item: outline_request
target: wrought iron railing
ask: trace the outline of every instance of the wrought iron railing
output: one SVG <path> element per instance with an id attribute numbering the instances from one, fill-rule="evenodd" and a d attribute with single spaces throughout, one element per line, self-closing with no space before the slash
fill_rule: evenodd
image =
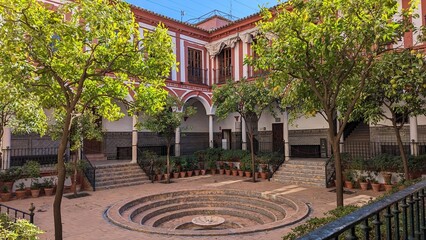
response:
<path id="1" fill-rule="evenodd" d="M 40 163 L 40 165 L 55 165 L 57 162 L 58 147 L 51 147 L 49 148 L 14 148 L 6 149 L 6 154 L 4 155 L 10 157 L 10 166 L 22 166 L 28 161 L 36 161 Z M 68 156 L 64 156 L 66 160 Z"/>
<path id="2" fill-rule="evenodd" d="M 331 187 L 333 185 L 333 181 L 334 181 L 336 177 L 336 173 L 334 163 L 334 159 L 335 158 L 331 157 L 326 161 L 325 169 L 326 183 L 325 183 L 327 188 Z"/>
<path id="3" fill-rule="evenodd" d="M 93 189 L 93 191 L 96 191 L 96 168 L 88 159 L 87 157 L 83 152 L 80 160 L 84 162 L 84 169 L 83 171 L 86 177 L 91 185 Z"/>
<path id="4" fill-rule="evenodd" d="M 16 222 L 17 219 L 27 219 L 30 223 L 34 223 L 34 217 L 35 213 L 34 212 L 35 208 L 32 202 L 29 209 L 29 212 L 27 212 L 7 206 L 3 204 L 0 204 L 0 213 L 4 213 L 8 215 L 9 218 Z"/>
<path id="5" fill-rule="evenodd" d="M 383 154 L 388 154 L 396 156 L 400 156 L 400 152 L 399 147 L 397 142 L 379 142 L 357 141 L 347 141 L 349 142 L 344 142 L 343 147 L 344 152 L 350 154 L 352 158 L 358 158 L 367 159 Z M 410 142 L 403 142 L 404 151 L 408 156 L 410 153 Z"/>
<path id="6" fill-rule="evenodd" d="M 144 153 L 143 155 L 143 150 L 138 147 L 137 152 L 137 162 L 140 167 L 145 173 L 148 176 L 152 183 L 153 183 L 155 178 L 154 167 L 154 160 L 145 158 Z"/>
<path id="7" fill-rule="evenodd" d="M 188 72 L 187 73 L 188 81 L 189 83 L 200 84 L 205 84 L 204 80 L 206 75 L 207 71 L 206 69 L 198 68 L 196 68 L 188 66 L 187 68 Z"/>
<path id="8" fill-rule="evenodd" d="M 426 184 L 425 180 L 396 193 L 364 207 L 335 221 L 325 225 L 300 238 L 301 240 L 334 239 L 340 239 L 340 237 L 345 237 L 345 239 L 426 239 L 426 207 L 425 202 Z"/>
<path id="9" fill-rule="evenodd" d="M 223 84 L 227 82 L 225 81 L 232 79 L 232 66 L 226 66 L 228 67 L 217 68 L 219 69 L 214 69 L 214 75 L 216 80 L 215 82 L 219 84 Z"/>

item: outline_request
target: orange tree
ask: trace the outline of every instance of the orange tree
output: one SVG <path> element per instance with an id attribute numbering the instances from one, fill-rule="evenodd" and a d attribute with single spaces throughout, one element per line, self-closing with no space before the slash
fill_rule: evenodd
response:
<path id="1" fill-rule="evenodd" d="M 283 107 L 292 106 L 293 116 L 301 114 L 310 115 L 317 113 L 321 114 L 328 123 L 328 138 L 330 142 L 335 162 L 337 186 L 336 191 L 336 199 L 338 207 L 343 205 L 342 167 L 339 146 L 339 141 L 355 107 L 360 102 L 360 97 L 368 83 L 373 64 L 379 56 L 388 50 L 389 46 L 398 41 L 409 26 L 407 19 L 411 9 L 399 13 L 396 0 L 349 0 L 345 1 L 337 0 L 291 0 L 284 4 L 280 4 L 270 11 L 263 9 L 264 20 L 259 23 L 259 33 L 254 47 L 257 57 L 247 61 L 258 69 L 269 69 L 269 89 L 282 100 Z M 395 22 L 395 16 L 401 14 L 405 15 Z"/>
<path id="2" fill-rule="evenodd" d="M 65 178 L 64 154 L 66 150 L 72 123 L 87 110 L 94 110 L 96 114 L 110 120 L 115 120 L 124 116 L 117 103 L 124 100 L 130 91 L 135 91 L 135 103 L 130 112 L 144 111 L 153 112 L 160 110 L 167 94 L 163 88 L 165 84 L 164 80 L 175 63 L 175 57 L 172 50 L 172 41 L 165 28 L 160 25 L 156 30 L 141 33 L 128 4 L 118 0 L 84 0 L 66 1 L 54 11 L 46 3 L 36 0 L 0 0 L 0 52 L 2 52 L 1 68 L 6 72 L 10 69 L 30 71 L 24 83 L 40 100 L 45 108 L 52 108 L 57 121 L 62 123 L 57 160 L 58 172 L 58 185 L 53 206 L 54 212 L 55 239 L 62 239 L 61 203 Z"/>

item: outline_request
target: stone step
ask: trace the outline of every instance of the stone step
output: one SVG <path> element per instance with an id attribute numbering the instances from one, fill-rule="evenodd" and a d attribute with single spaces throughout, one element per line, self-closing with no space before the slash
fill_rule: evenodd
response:
<path id="1" fill-rule="evenodd" d="M 133 177 L 121 178 L 105 179 L 97 180 L 96 183 L 97 187 L 106 186 L 111 185 L 124 183 L 128 182 L 141 181 L 149 181 L 149 179 L 145 176 L 131 176 Z"/>
<path id="2" fill-rule="evenodd" d="M 104 186 L 100 186 L 96 188 L 98 190 L 111 189 L 115 188 L 131 186 L 144 184 L 151 183 L 151 181 L 147 180 L 145 181 L 140 181 L 121 183 L 115 184 Z"/>
<path id="3" fill-rule="evenodd" d="M 315 178 L 297 177 L 289 177 L 291 176 L 287 177 L 273 178 L 276 180 L 284 182 L 292 182 L 290 183 L 301 182 L 318 183 L 324 183 L 325 185 L 325 178 Z"/>
<path id="4" fill-rule="evenodd" d="M 138 164 L 134 163 L 122 163 L 116 164 L 118 163 L 114 163 L 112 164 L 108 164 L 98 165 L 96 166 L 97 170 L 102 170 L 117 169 L 132 168 L 130 167 L 139 168 L 140 170 L 140 166 Z"/>
<path id="5" fill-rule="evenodd" d="M 124 170 L 120 170 L 100 171 L 96 170 L 96 177 L 100 177 L 101 178 L 105 177 L 118 176 L 128 175 L 137 174 L 144 174 L 142 170 L 140 169 L 128 169 Z"/>
<path id="6" fill-rule="evenodd" d="M 326 162 L 325 158 L 324 160 L 311 160 L 313 161 L 305 160 L 290 160 L 285 162 L 284 164 L 287 165 L 307 166 L 312 166 L 310 167 L 317 166 L 325 166 Z"/>
<path id="7" fill-rule="evenodd" d="M 289 184 L 289 183 L 294 184 L 300 186 L 310 186 L 325 187 L 325 182 L 323 183 L 316 182 L 302 181 L 285 181 L 278 179 L 273 179 L 273 181 L 282 183 Z"/>
<path id="8" fill-rule="evenodd" d="M 292 184 L 308 186 L 325 186 L 325 167 L 326 161 L 322 159 L 321 160 L 311 159 L 313 160 L 304 159 L 302 160 L 294 159 L 284 163 L 274 175 L 273 177 L 273 181 Z"/>
<path id="9" fill-rule="evenodd" d="M 307 174 L 303 172 L 279 172 L 274 174 L 274 177 L 301 177 L 310 178 L 314 179 L 325 178 L 325 176 L 323 172 L 322 173 L 312 174 L 311 173 Z"/>
<path id="10" fill-rule="evenodd" d="M 113 181 L 129 180 L 138 178 L 139 179 L 148 179 L 148 177 L 144 174 L 136 174 L 134 175 L 128 175 L 116 176 L 109 178 L 104 177 L 102 178 L 97 178 L 96 181 L 97 185 L 102 184 Z"/>

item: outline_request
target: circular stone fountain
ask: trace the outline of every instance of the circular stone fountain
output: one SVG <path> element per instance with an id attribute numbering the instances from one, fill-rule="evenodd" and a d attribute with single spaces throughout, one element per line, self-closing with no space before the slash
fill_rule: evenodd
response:
<path id="1" fill-rule="evenodd" d="M 215 216 L 200 216 L 193 218 L 191 222 L 197 226 L 201 227 L 205 229 L 208 229 L 219 226 L 225 222 L 225 220 L 223 217 Z"/>
<path id="2" fill-rule="evenodd" d="M 275 229 L 292 225 L 307 216 L 309 212 L 308 206 L 301 201 L 277 195 L 271 195 L 254 192 L 230 189 L 222 190 L 191 190 L 165 193 L 141 197 L 131 200 L 124 200 L 117 203 L 108 208 L 105 213 L 105 218 L 114 224 L 127 229 L 148 233 L 188 236 L 213 236 L 250 233 Z"/>

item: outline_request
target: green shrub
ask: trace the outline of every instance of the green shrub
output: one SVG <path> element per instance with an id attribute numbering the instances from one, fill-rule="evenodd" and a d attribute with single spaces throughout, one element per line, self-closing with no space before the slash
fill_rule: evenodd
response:
<path id="1" fill-rule="evenodd" d="M 348 214 L 353 212 L 358 209 L 358 206 L 349 205 L 347 206 L 339 207 L 326 213 L 324 217 L 318 217 L 312 218 L 308 220 L 303 224 L 296 227 L 291 230 L 293 231 L 283 237 L 283 240 L 292 240 L 302 236 L 324 225 L 340 218 Z"/>
<path id="2" fill-rule="evenodd" d="M 34 240 L 39 239 L 37 235 L 41 234 L 44 232 L 33 224 L 29 223 L 28 221 L 23 219 L 18 219 L 15 224 L 8 216 L 4 214 L 0 214 L 0 239 L 15 240 Z"/>

